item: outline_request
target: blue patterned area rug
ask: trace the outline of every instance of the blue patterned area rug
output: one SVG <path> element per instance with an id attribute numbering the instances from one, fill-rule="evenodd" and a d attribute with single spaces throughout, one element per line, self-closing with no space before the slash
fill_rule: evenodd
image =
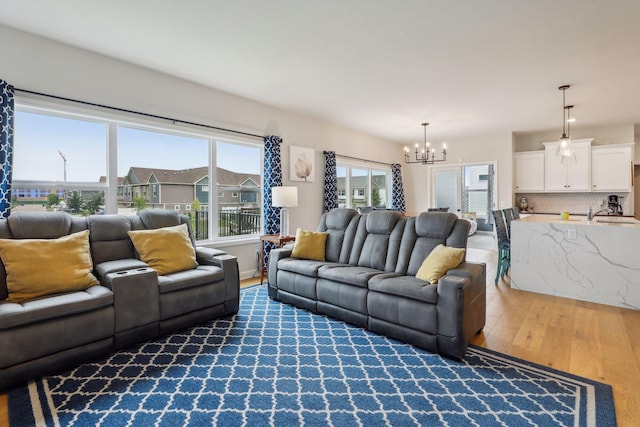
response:
<path id="1" fill-rule="evenodd" d="M 471 347 L 464 362 L 456 362 L 350 325 L 267 299 L 266 287 L 255 287 L 242 291 L 240 311 L 236 317 L 216 321 L 121 351 L 101 360 L 33 382 L 9 392 L 9 414 L 12 427 L 32 425 L 61 426 L 263 426 L 325 425 L 342 426 L 399 426 L 416 425 L 439 426 L 613 426 L 616 422 L 611 387 L 606 385 L 476 347 Z"/>

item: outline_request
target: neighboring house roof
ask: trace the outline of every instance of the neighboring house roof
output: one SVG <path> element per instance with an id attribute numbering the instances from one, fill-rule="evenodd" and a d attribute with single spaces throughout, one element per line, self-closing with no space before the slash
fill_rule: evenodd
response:
<path id="1" fill-rule="evenodd" d="M 131 167 L 127 176 L 118 181 L 120 186 L 124 182 L 144 185 L 152 181 L 153 176 L 158 183 L 165 184 L 194 184 L 207 177 L 208 171 L 208 167 L 203 167 L 177 170 L 153 168 Z M 223 186 L 232 186 L 236 187 L 243 186 L 257 186 L 260 181 L 260 174 L 253 174 L 239 173 L 218 167 L 217 170 L 217 177 L 218 185 Z"/>

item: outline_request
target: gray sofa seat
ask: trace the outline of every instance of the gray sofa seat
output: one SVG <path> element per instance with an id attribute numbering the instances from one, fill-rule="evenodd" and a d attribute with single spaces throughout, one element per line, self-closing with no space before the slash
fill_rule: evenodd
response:
<path id="1" fill-rule="evenodd" d="M 311 277 L 319 277 L 319 271 L 321 267 L 327 269 L 344 266 L 348 266 L 348 264 L 333 263 L 329 263 L 325 261 L 320 261 L 295 258 L 286 258 L 281 260 L 278 266 L 280 270 L 287 271 L 300 274 Z"/>
<path id="2" fill-rule="evenodd" d="M 50 296 L 18 303 L 6 302 L 0 305 L 0 330 L 13 328 L 42 321 L 61 318 L 106 307 L 113 306 L 113 292 L 101 286 L 93 286 L 85 290 Z"/>
<path id="3" fill-rule="evenodd" d="M 423 262 L 435 247 L 441 244 L 449 247 L 466 248 L 469 223 L 458 219 L 456 215 L 444 212 L 422 213 L 416 217 L 406 218 L 393 211 L 375 211 L 363 216 L 350 209 L 335 209 L 321 216 L 318 231 L 328 232 L 324 264 L 291 258 L 291 249 L 278 249 L 271 251 L 268 276 L 269 296 L 273 299 L 325 314 L 453 358 L 463 358 L 470 338 L 484 327 L 486 303 L 486 277 L 485 265 L 463 261 L 457 268 L 450 270 L 436 285 L 415 277 Z"/>
<path id="4" fill-rule="evenodd" d="M 368 283 L 368 287 L 370 290 L 390 295 L 393 295 L 432 304 L 437 304 L 437 288 L 429 283 L 425 281 L 409 275 L 401 276 L 396 272 L 391 274 L 381 274 L 371 279 Z"/>
<path id="5" fill-rule="evenodd" d="M 186 289 L 211 283 L 221 281 L 224 279 L 224 272 L 221 268 L 214 266 L 208 266 L 199 266 L 194 269 L 172 273 L 162 276 L 158 276 L 158 284 L 160 293 L 172 292 L 177 290 Z"/>
<path id="6" fill-rule="evenodd" d="M 353 266 L 339 266 L 331 265 L 320 267 L 318 273 L 318 277 L 345 284 L 362 287 L 366 287 L 369 282 L 373 277 L 382 273 L 382 271 L 371 267 Z"/>

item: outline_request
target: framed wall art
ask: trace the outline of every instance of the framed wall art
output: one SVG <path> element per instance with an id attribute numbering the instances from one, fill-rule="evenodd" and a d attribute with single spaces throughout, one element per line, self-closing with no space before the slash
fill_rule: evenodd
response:
<path id="1" fill-rule="evenodd" d="M 290 181 L 296 181 L 313 182 L 314 180 L 315 167 L 314 154 L 314 150 L 310 148 L 296 146 L 290 145 Z"/>

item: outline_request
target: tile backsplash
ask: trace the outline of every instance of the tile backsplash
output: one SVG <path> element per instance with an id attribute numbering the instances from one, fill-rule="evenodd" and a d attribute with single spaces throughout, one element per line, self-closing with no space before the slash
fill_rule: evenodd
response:
<path id="1" fill-rule="evenodd" d="M 630 215 L 633 211 L 631 204 L 632 200 L 629 193 L 531 193 L 521 194 L 519 193 L 515 195 L 515 206 L 519 207 L 522 196 L 526 196 L 528 201 L 529 208 L 533 207 L 533 213 L 541 213 L 558 214 L 563 211 L 567 211 L 571 214 L 578 215 L 586 215 L 590 206 L 594 213 L 600 209 L 603 202 L 607 206 L 609 194 L 616 194 L 621 198 L 620 203 L 622 207 L 624 215 Z"/>

